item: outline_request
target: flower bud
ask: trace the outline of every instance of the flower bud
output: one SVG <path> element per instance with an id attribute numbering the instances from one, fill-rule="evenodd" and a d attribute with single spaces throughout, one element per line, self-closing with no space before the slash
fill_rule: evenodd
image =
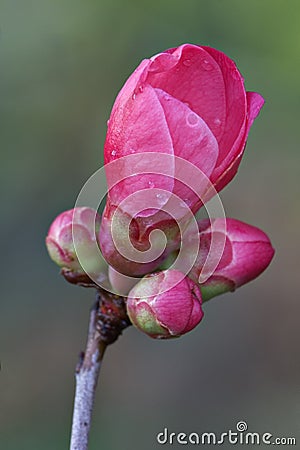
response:
<path id="1" fill-rule="evenodd" d="M 218 191 L 230 182 L 236 173 L 243 155 L 249 131 L 265 100 L 256 92 L 246 92 L 242 75 L 232 60 L 223 53 L 213 48 L 188 44 L 184 44 L 176 48 L 169 49 L 143 61 L 130 76 L 117 97 L 110 116 L 104 148 L 104 160 L 106 164 L 128 155 L 141 154 L 143 158 L 149 158 L 149 152 L 178 156 L 190 162 L 209 178 Z M 149 183 L 161 188 L 167 192 L 173 192 L 183 199 L 187 199 L 192 211 L 198 202 L 197 197 L 183 186 L 172 179 L 172 163 L 168 177 L 157 174 L 137 174 L 128 179 L 128 162 L 120 168 L 119 179 L 120 183 L 109 187 L 112 204 L 116 205 L 138 189 L 148 188 Z M 149 172 L 160 163 L 152 159 L 148 165 Z"/>
<path id="2" fill-rule="evenodd" d="M 246 92 L 242 76 L 233 61 L 223 53 L 213 48 L 188 44 L 184 44 L 176 48 L 169 49 L 143 61 L 131 75 L 116 98 L 109 121 L 104 147 L 104 158 L 108 189 L 108 202 L 102 219 L 103 223 L 100 235 L 101 250 L 108 264 L 125 275 L 140 276 L 155 270 L 177 245 L 180 238 L 178 225 L 184 227 L 186 210 L 179 205 L 176 209 L 176 217 L 166 219 L 164 212 L 170 207 L 172 196 L 188 206 L 194 214 L 212 196 L 226 186 L 236 174 L 243 155 L 249 131 L 265 100 L 256 92 Z M 129 246 L 123 245 L 127 255 L 120 255 L 116 250 L 111 233 L 127 238 L 127 222 L 132 219 L 134 223 L 130 228 L 129 237 L 134 247 L 145 253 L 148 248 L 148 235 L 154 228 L 166 234 L 165 250 L 162 255 L 142 263 L 131 257 Z M 115 226 L 110 227 L 113 210 L 123 209 L 124 214 Z M 158 238 L 158 247 L 162 244 Z M 126 212 L 123 201 L 127 206 Z"/>
<path id="3" fill-rule="evenodd" d="M 97 242 L 101 219 L 95 210 L 85 207 L 79 207 L 64 212 L 57 216 L 50 227 L 46 240 L 46 245 L 51 259 L 59 266 L 63 269 L 63 273 L 68 274 L 68 280 L 75 283 L 80 280 L 84 280 L 86 274 L 91 275 L 99 274 L 105 270 L 105 266 Z"/>
<path id="4" fill-rule="evenodd" d="M 116 207 L 113 207 L 108 199 L 105 209 L 103 213 L 99 236 L 100 247 L 103 255 L 108 264 L 122 274 L 133 277 L 138 277 L 156 270 L 168 255 L 171 252 L 180 245 L 180 236 L 179 229 L 175 222 L 162 212 L 149 217 L 143 220 L 139 218 L 132 218 L 119 207 L 115 218 Z M 150 236 L 154 230 L 158 230 L 162 233 L 156 235 L 152 240 Z"/>
<path id="5" fill-rule="evenodd" d="M 201 320 L 203 316 L 203 312 L 201 306 L 202 300 L 200 290 L 192 280 L 184 276 L 180 271 L 174 270 L 167 270 L 145 276 L 142 280 L 133 287 L 128 296 L 127 305 L 127 312 L 132 323 L 141 331 L 153 338 L 167 338 L 178 337 L 192 330 Z"/>
<path id="6" fill-rule="evenodd" d="M 214 258 L 218 257 L 219 262 L 216 268 L 210 277 L 200 286 L 203 299 L 205 301 L 217 295 L 230 291 L 232 291 L 257 277 L 265 270 L 272 260 L 274 253 L 270 240 L 266 234 L 261 230 L 255 227 L 234 219 L 227 218 L 225 219 L 216 219 L 211 222 L 207 219 L 198 222 L 200 237 L 200 248 L 197 259 L 189 275 L 192 280 L 197 283 L 204 265 L 207 259 L 212 240 L 213 232 L 216 241 L 225 244 L 224 248 L 216 247 L 220 254 L 210 256 Z"/>

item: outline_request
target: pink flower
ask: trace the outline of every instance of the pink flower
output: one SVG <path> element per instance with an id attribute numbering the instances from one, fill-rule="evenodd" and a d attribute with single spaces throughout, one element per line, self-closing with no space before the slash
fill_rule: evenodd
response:
<path id="1" fill-rule="evenodd" d="M 100 258 L 99 248 L 97 242 L 97 236 L 99 232 L 100 224 L 100 216 L 93 209 L 86 207 L 79 207 L 64 212 L 57 216 L 51 225 L 46 238 L 46 245 L 51 259 L 62 268 L 78 275 L 87 273 L 94 274 L 100 274 L 103 269 L 103 259 Z M 77 256 L 80 255 L 80 262 Z"/>
<path id="2" fill-rule="evenodd" d="M 180 157 L 191 162 L 207 176 L 218 190 L 225 186 L 235 175 L 244 150 L 249 130 L 264 102 L 263 98 L 257 93 L 245 91 L 243 79 L 234 62 L 223 53 L 213 48 L 184 44 L 177 48 L 170 49 L 142 61 L 124 85 L 116 99 L 110 116 L 104 150 L 104 158 L 105 164 L 125 156 L 138 153 L 147 158 L 147 152 L 161 153 Z M 176 193 L 181 197 L 181 192 L 186 190 L 171 177 L 143 174 L 139 176 L 127 178 L 109 191 L 110 202 L 115 205 L 137 190 L 148 189 L 149 185 Z M 150 160 L 149 172 L 155 168 L 155 160 Z M 122 169 L 126 175 L 126 167 Z"/>
<path id="3" fill-rule="evenodd" d="M 178 203 L 171 206 L 171 215 L 163 211 L 173 193 L 195 212 L 202 206 L 203 200 L 191 189 L 198 181 L 200 193 L 204 196 L 209 186 L 203 182 L 203 176 L 218 191 L 228 184 L 235 174 L 241 160 L 250 128 L 265 101 L 259 94 L 245 91 L 243 79 L 234 62 L 223 53 L 212 48 L 186 44 L 176 48 L 170 49 L 142 62 L 129 78 L 117 97 L 110 116 L 104 150 L 104 158 L 109 191 L 100 234 L 100 243 L 103 254 L 108 263 L 123 274 L 142 275 L 156 268 L 162 259 L 156 257 L 156 262 L 135 265 L 123 255 L 118 254 L 111 236 L 114 232 L 123 239 L 122 219 L 118 221 L 118 227 L 113 227 L 111 220 L 116 207 L 124 217 L 124 222 L 134 218 L 129 231 L 132 244 L 142 252 L 149 248 L 149 234 L 154 229 L 167 230 L 167 246 L 161 258 L 166 257 L 178 243 L 179 237 L 176 222 L 185 220 L 186 209 L 180 209 Z M 188 168 L 184 165 L 185 161 L 192 164 L 197 174 L 186 175 Z M 139 190 L 143 192 L 139 198 L 135 195 Z M 123 201 L 128 200 L 126 207 Z M 173 212 L 176 217 L 172 219 Z"/>
<path id="4" fill-rule="evenodd" d="M 219 262 L 213 273 L 204 284 L 200 284 L 203 300 L 207 300 L 212 297 L 235 289 L 259 276 L 269 265 L 274 255 L 274 250 L 268 237 L 263 231 L 255 227 L 234 219 L 226 218 L 226 234 L 224 237 L 224 219 L 215 219 L 212 223 L 207 219 L 199 221 L 200 243 L 200 247 L 197 259 L 189 275 L 189 277 L 197 283 L 205 262 L 207 258 L 212 239 L 212 228 L 217 244 L 216 248 L 218 251 L 218 240 L 220 244 L 220 255 L 211 255 L 219 257 Z M 221 248 L 225 241 L 225 248 Z"/>
<path id="5" fill-rule="evenodd" d="M 169 338 L 181 336 L 194 328 L 201 320 L 203 316 L 203 312 L 201 306 L 202 301 L 200 290 L 195 283 L 180 272 L 176 270 L 168 270 L 145 276 L 140 282 L 133 287 L 129 294 L 127 301 L 127 311 L 130 319 L 135 326 L 141 331 L 153 338 Z"/>

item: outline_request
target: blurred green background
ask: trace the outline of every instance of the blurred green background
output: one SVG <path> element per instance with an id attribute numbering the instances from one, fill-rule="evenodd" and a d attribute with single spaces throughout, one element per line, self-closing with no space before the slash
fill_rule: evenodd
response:
<path id="1" fill-rule="evenodd" d="M 234 293 L 214 299 L 205 306 L 205 320 L 194 332 L 174 342 L 155 342 L 130 328 L 107 352 L 101 375 L 91 437 L 91 450 L 148 449 L 159 448 L 155 435 L 166 427 L 171 431 L 221 432 L 234 429 L 237 420 L 246 420 L 250 431 L 267 432 L 279 436 L 299 436 L 299 238 L 300 216 L 299 162 L 300 37 L 299 32 L 300 5 L 298 1 L 254 0 L 242 2 L 238 0 L 94 1 L 0 0 L 0 65 L 1 227 L 0 382 L 0 448 L 4 450 L 62 450 L 68 448 L 74 383 L 73 376 L 78 352 L 84 347 L 89 308 L 93 300 L 93 292 L 67 285 L 46 253 L 44 239 L 51 221 L 61 211 L 72 207 L 83 183 L 101 164 L 106 125 L 115 96 L 127 77 L 143 58 L 185 42 L 209 45 L 222 50 L 235 60 L 244 76 L 247 89 L 260 91 L 267 102 L 251 131 L 246 153 L 237 177 L 221 195 L 227 214 L 260 227 L 269 233 L 277 254 L 270 268 L 258 279 Z"/>

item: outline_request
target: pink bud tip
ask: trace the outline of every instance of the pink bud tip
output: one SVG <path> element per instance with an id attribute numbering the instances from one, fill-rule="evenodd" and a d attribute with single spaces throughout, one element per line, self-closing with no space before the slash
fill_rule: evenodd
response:
<path id="1" fill-rule="evenodd" d="M 57 216 L 50 227 L 46 240 L 46 245 L 51 259 L 59 266 L 65 270 L 78 274 L 86 273 L 96 273 L 103 270 L 103 259 L 100 258 L 97 237 L 99 231 L 101 219 L 95 210 L 85 207 L 79 207 L 64 212 Z M 80 262 L 78 256 L 78 255 L 80 255 Z"/>
<path id="2" fill-rule="evenodd" d="M 149 158 L 149 152 L 179 157 L 190 162 L 208 177 L 218 191 L 228 184 L 236 173 L 242 157 L 250 128 L 265 100 L 256 92 L 246 92 L 243 78 L 234 61 L 222 52 L 210 47 L 188 44 L 184 44 L 176 48 L 169 49 L 142 61 L 123 86 L 114 104 L 109 121 L 104 149 L 105 164 L 114 162 L 123 157 L 139 153 L 144 158 Z M 138 174 L 129 178 L 127 164 L 121 163 L 119 177 L 120 182 L 113 186 L 109 184 L 111 204 L 116 205 L 131 194 L 141 189 L 148 189 L 150 185 L 173 193 L 186 200 L 194 211 L 193 205 L 199 203 L 194 194 L 183 185 L 173 180 L 171 163 L 168 177 L 157 174 Z M 156 169 L 158 163 L 151 159 L 146 169 Z"/>
<path id="3" fill-rule="evenodd" d="M 198 282 L 201 271 L 207 259 L 212 239 L 213 232 L 216 240 L 225 244 L 221 250 L 219 255 L 211 255 L 212 259 L 218 257 L 218 265 L 212 274 L 204 283 L 200 285 L 204 302 L 210 298 L 228 291 L 232 291 L 259 276 L 269 265 L 274 255 L 274 250 L 269 238 L 263 231 L 258 228 L 234 219 L 227 218 L 225 219 L 216 219 L 211 222 L 207 219 L 199 221 L 200 243 L 200 250 L 196 261 L 189 275 L 195 282 Z M 217 245 L 217 250 L 220 250 Z"/>
<path id="4" fill-rule="evenodd" d="M 157 269 L 166 257 L 175 249 L 179 239 L 178 227 L 186 218 L 182 204 L 186 204 L 194 214 L 212 195 L 227 185 L 236 174 L 243 155 L 249 131 L 264 102 L 258 93 L 246 91 L 243 78 L 234 61 L 222 52 L 212 48 L 187 43 L 175 48 L 169 49 L 141 62 L 125 83 L 118 95 L 111 111 L 104 148 L 104 158 L 108 187 L 108 201 L 102 220 L 100 239 L 101 250 L 108 264 L 125 275 L 140 276 Z M 167 240 L 164 252 L 147 262 L 139 262 L 131 256 L 131 245 L 143 253 L 149 249 L 149 234 L 153 229 L 165 232 Z M 115 209 L 125 212 L 112 227 L 111 218 Z M 116 249 L 113 233 L 123 241 L 123 255 Z M 166 207 L 172 209 L 173 221 L 166 217 Z M 178 199 L 178 207 L 173 208 L 174 198 Z M 154 246 L 160 248 L 159 240 Z M 126 241 L 128 235 L 131 244 Z"/>
<path id="5" fill-rule="evenodd" d="M 127 305 L 127 311 L 131 321 L 138 329 L 153 338 L 163 339 L 178 337 L 192 330 L 201 320 L 203 316 L 203 312 L 201 306 L 202 300 L 200 290 L 194 282 L 177 270 L 168 270 L 145 276 L 142 280 L 133 287 L 128 296 Z"/>

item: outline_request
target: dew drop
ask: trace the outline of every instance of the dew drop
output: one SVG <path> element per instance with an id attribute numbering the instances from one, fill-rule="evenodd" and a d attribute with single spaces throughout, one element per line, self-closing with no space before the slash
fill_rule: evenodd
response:
<path id="1" fill-rule="evenodd" d="M 159 200 L 161 205 L 165 203 L 165 201 L 166 203 L 169 197 L 168 193 L 162 192 L 156 194 L 156 198 Z"/>
<path id="2" fill-rule="evenodd" d="M 205 71 L 206 69 L 206 71 L 210 71 L 214 68 L 213 67 L 208 61 L 204 59 L 202 63 L 202 65 Z"/>
<path id="3" fill-rule="evenodd" d="M 136 96 L 136 95 L 135 91 L 132 95 L 132 100 L 135 100 Z"/>
<path id="4" fill-rule="evenodd" d="M 183 65 L 185 65 L 187 67 L 191 66 L 192 62 L 190 59 L 187 59 L 183 61 Z"/>
<path id="5" fill-rule="evenodd" d="M 184 209 L 187 209 L 188 207 L 186 202 L 182 201 L 180 201 L 179 204 L 180 207 Z"/>
<path id="6" fill-rule="evenodd" d="M 153 181 L 149 181 L 148 184 L 149 188 L 154 188 L 155 187 L 155 183 Z"/>
<path id="7" fill-rule="evenodd" d="M 117 152 L 117 150 L 113 149 L 115 150 L 112 150 L 111 154 L 112 156 L 116 156 Z"/>
<path id="8" fill-rule="evenodd" d="M 196 126 L 198 123 L 198 118 L 197 114 L 196 114 L 193 112 L 188 114 L 186 120 L 188 125 L 192 127 Z"/>
<path id="9" fill-rule="evenodd" d="M 139 92 L 142 93 L 144 89 L 144 88 L 141 84 L 138 89 Z"/>

